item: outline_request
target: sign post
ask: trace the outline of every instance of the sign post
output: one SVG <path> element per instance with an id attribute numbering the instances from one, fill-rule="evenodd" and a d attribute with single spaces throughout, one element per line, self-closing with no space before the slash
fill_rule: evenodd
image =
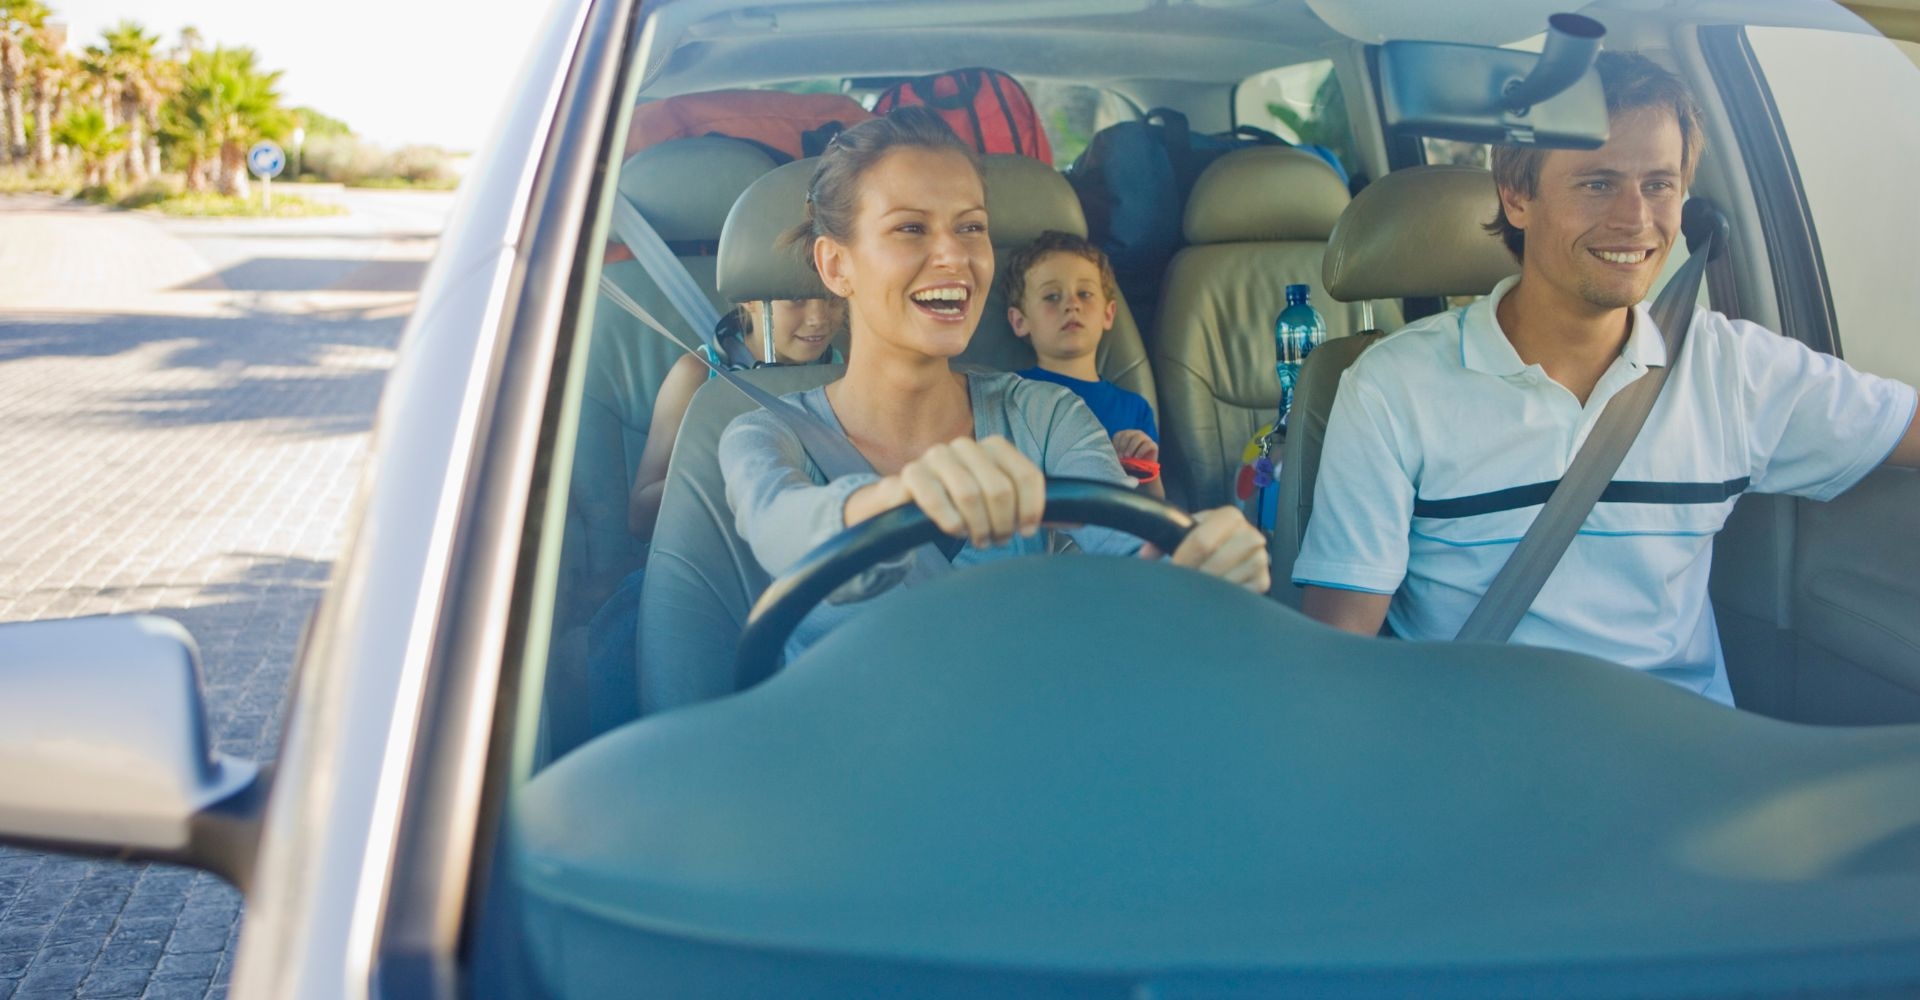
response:
<path id="1" fill-rule="evenodd" d="M 262 180 L 263 190 L 263 210 L 271 212 L 271 180 L 284 169 L 286 162 L 285 154 L 279 146 L 270 140 L 261 140 L 250 149 L 247 160 L 250 171 Z"/>

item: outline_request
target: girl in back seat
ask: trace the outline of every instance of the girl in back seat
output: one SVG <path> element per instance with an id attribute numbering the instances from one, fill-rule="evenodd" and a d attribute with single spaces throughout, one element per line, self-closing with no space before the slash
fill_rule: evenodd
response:
<path id="1" fill-rule="evenodd" d="M 629 529 L 641 541 L 649 541 L 655 525 L 674 442 L 694 393 L 714 374 L 699 358 L 689 355 L 676 360 L 661 383 L 652 412 L 649 434 L 629 497 Z M 825 358 L 839 360 L 831 342 L 846 326 L 845 304 L 838 299 L 814 300 L 774 300 L 772 306 L 775 354 L 780 365 L 812 364 Z M 708 359 L 722 366 L 746 367 L 766 362 L 757 324 L 764 313 L 760 301 L 740 306 L 722 318 L 721 342 L 731 356 Z"/>
<path id="2" fill-rule="evenodd" d="M 823 154 L 809 187 L 806 221 L 796 234 L 829 291 L 847 302 L 852 344 L 847 372 L 838 382 L 785 397 L 846 437 L 875 470 L 826 481 L 786 424 L 763 410 L 736 417 L 720 441 L 720 460 L 737 528 L 767 571 L 779 576 L 816 545 L 847 527 L 899 505 L 916 504 L 945 532 L 970 539 L 952 560 L 958 566 L 1046 549 L 1040 533 L 1046 476 L 1081 477 L 1132 486 L 1102 426 L 1080 398 L 1061 386 L 1005 374 L 970 374 L 952 371 L 948 362 L 965 349 L 980 319 L 995 268 L 978 157 L 931 110 L 911 106 L 841 133 Z M 1261 592 L 1269 585 L 1265 538 L 1232 506 L 1203 512 L 1172 560 Z M 867 599 L 928 572 L 910 556 L 857 578 L 802 622 L 787 650 L 792 655 L 856 609 L 849 601 Z M 1141 550 L 1138 539 L 1091 526 L 1070 531 L 1085 552 L 1127 554 Z"/>

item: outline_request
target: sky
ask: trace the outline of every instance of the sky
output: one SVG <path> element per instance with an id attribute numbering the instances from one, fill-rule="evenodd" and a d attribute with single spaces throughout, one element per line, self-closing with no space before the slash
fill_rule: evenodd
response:
<path id="1" fill-rule="evenodd" d="M 183 26 L 194 25 L 208 44 L 254 47 L 264 68 L 284 70 L 279 86 L 286 106 L 309 106 L 347 123 L 358 135 L 386 147 L 420 143 L 471 152 L 481 147 L 546 15 L 550 0 L 504 0 L 473 2 L 437 0 L 43 0 L 69 28 L 69 47 L 75 50 L 99 41 L 101 30 L 130 18 L 171 48 Z"/>

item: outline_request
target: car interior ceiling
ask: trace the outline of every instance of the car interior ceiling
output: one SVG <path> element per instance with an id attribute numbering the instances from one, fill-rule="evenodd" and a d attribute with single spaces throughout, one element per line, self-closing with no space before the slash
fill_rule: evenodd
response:
<path id="1" fill-rule="evenodd" d="M 1045 3 L 1014 24 L 899 30 L 900 46 L 877 45 L 871 33 L 833 33 L 826 18 L 813 28 L 783 7 L 767 22 L 716 21 L 697 3 L 668 5 L 659 17 L 678 26 L 680 42 L 642 93 L 644 100 L 724 87 L 923 73 L 950 66 L 991 65 L 1031 80 L 1060 79 L 1110 88 L 1136 108 L 1168 103 L 1190 114 L 1197 130 L 1231 127 L 1232 86 L 1245 76 L 1332 55 L 1347 90 L 1359 158 L 1370 160 L 1380 133 L 1376 110 L 1365 101 L 1364 46 L 1333 34 L 1301 5 L 1279 5 L 1183 12 L 1178 20 L 1157 5 L 1110 16 L 1113 47 L 1085 43 L 1104 26 L 1098 17 L 1051 25 Z M 1816 640 L 1792 630 L 1793 615 L 1779 609 L 1807 599 L 1792 553 L 1815 530 L 1834 531 L 1831 519 L 1790 498 L 1744 500 L 1722 541 L 1713 590 L 1741 705 L 1781 717 L 1833 723 L 1920 721 L 1920 693 L 1905 668 L 1884 665 L 1913 654 L 1907 639 L 1884 637 L 1884 623 L 1829 622 L 1830 637 Z M 625 498 L 649 424 L 653 390 L 680 349 L 633 325 L 603 300 L 594 314 L 586 408 L 608 411 L 596 431 L 583 420 L 574 473 L 565 558 L 581 569 L 561 596 L 560 622 L 579 629 L 625 573 L 647 562 L 647 552 L 625 532 Z M 1266 317 L 1236 314 L 1190 328 L 1168 321 L 1165 307 L 1157 316 L 1131 316 L 1138 329 L 1118 330 L 1103 351 L 1102 371 L 1156 400 L 1166 435 L 1201 419 L 1189 392 L 1170 404 L 1167 388 L 1208 351 L 1250 371 L 1270 344 L 1265 334 L 1222 347 L 1222 331 L 1262 325 Z M 736 143 L 681 141 L 676 150 L 655 149 L 632 159 L 620 185 L 644 206 L 650 191 L 675 203 L 684 225 L 667 238 L 685 245 L 717 243 L 734 202 L 758 177 L 774 173 L 772 161 L 749 162 Z M 1022 206 L 995 216 L 995 244 L 1002 253 L 1002 233 L 1029 238 L 1043 228 L 1087 229 L 1060 174 L 1032 162 L 995 167 L 989 196 Z M 1708 103 L 1715 92 L 1692 46 L 1674 41 L 1671 21 L 1626 9 L 1607 14 L 1619 46 L 1649 48 L 1685 73 Z M 1710 113 L 1714 149 L 1695 187 L 1729 207 L 1737 230 L 1758 231 L 1733 133 Z M 1252 431 L 1240 424 L 1272 403 L 1227 390 L 1228 372 L 1213 403 L 1242 413 L 1230 422 L 1209 416 L 1217 441 L 1170 446 L 1226 454 Z M 1297 280 L 1308 280 L 1337 335 L 1361 329 L 1320 287 L 1318 260 L 1329 233 L 1323 228 L 1293 236 L 1303 260 Z M 1751 244 L 1739 258 L 1742 313 L 1763 324 L 1773 321 L 1765 250 Z M 1031 351 L 987 325 L 967 360 L 1006 370 L 1026 362 Z M 607 266 L 607 274 L 637 299 L 660 302 L 644 267 L 629 261 Z M 1170 266 L 1162 287 L 1180 315 L 1201 308 Z M 709 250 L 682 259 L 720 307 Z M 1174 497 L 1206 505 L 1221 498 L 1169 471 Z M 1235 266 L 1272 272 L 1272 259 L 1246 256 L 1243 236 L 1229 235 Z M 1389 330 L 1398 322 L 1399 301 L 1383 301 L 1375 324 Z M 555 684 L 584 684 L 577 664 L 550 672 Z M 962 4 L 940 5 L 940 21 L 964 23 Z M 1118 67 L 1155 66 L 1153 79 L 1122 75 Z M 986 316 L 1005 315 L 998 281 Z M 671 310 L 658 304 L 654 314 L 679 327 Z M 1858 547 L 1844 537 L 1832 544 L 1837 552 Z M 1234 184 L 1257 184 L 1258 167 Z M 704 441 L 718 431 L 682 431 Z M 765 581 L 743 584 L 746 599 Z M 1218 195 L 1231 212 L 1234 190 Z M 1036 223 L 1003 228 L 1002 218 Z M 1170 348 L 1184 336 L 1203 343 Z M 688 153 L 670 165 L 661 154 Z"/>

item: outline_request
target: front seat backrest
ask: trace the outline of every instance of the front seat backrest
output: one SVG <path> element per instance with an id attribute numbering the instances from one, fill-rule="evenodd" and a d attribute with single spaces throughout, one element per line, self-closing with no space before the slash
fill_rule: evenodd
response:
<path id="1" fill-rule="evenodd" d="M 1036 357 L 1029 342 L 1015 334 L 1007 317 L 1006 276 L 1001 268 L 1013 250 L 1030 243 L 1050 229 L 1085 237 L 1087 232 L 1084 214 L 1070 184 L 1049 166 L 1028 156 L 1004 154 L 983 156 L 991 239 L 996 255 L 996 276 L 984 306 L 979 327 L 958 361 L 1001 371 L 1019 371 L 1036 365 Z M 1103 337 L 1095 359 L 1101 378 L 1143 396 L 1158 414 L 1159 400 L 1140 331 L 1123 297 L 1116 291 L 1116 314 L 1113 328 Z"/>
<path id="2" fill-rule="evenodd" d="M 734 650 L 748 610 L 771 580 L 736 531 L 717 459 L 718 439 L 734 417 L 755 407 L 741 391 L 716 378 L 697 391 L 683 422 L 671 457 L 642 594 L 637 646 L 641 711 L 648 713 L 718 697 L 735 691 Z M 822 297 L 827 293 L 806 255 L 782 238 L 804 218 L 804 200 L 815 162 L 801 159 L 764 174 L 743 192 L 728 214 L 719 241 L 717 283 L 722 294 L 733 301 Z M 822 385 L 845 371 L 839 364 L 760 368 L 736 374 L 777 395 Z"/>
<path id="3" fill-rule="evenodd" d="M 654 400 L 667 370 L 685 351 L 645 325 L 601 294 L 595 303 L 569 503 L 567 575 L 575 590 L 564 603 L 570 621 L 583 621 L 642 560 L 644 548 L 627 530 L 628 497 L 650 429 Z M 669 141 L 636 154 L 623 167 L 618 189 L 651 224 L 718 307 L 725 308 L 715 292 L 714 247 L 730 207 L 755 178 L 774 168 L 772 158 L 753 144 L 720 136 Z M 701 339 L 682 319 L 639 260 L 625 259 L 604 266 L 604 275 L 689 344 Z"/>
<path id="4" fill-rule="evenodd" d="M 731 419 L 757 406 L 731 384 L 714 378 L 696 393 L 681 427 L 671 461 L 641 595 L 637 648 L 640 709 L 643 715 L 721 697 L 736 691 L 733 657 L 749 610 L 771 580 L 736 530 L 717 458 L 718 441 Z M 845 372 L 841 364 L 761 368 L 735 374 L 778 396 L 824 384 Z"/>
<path id="5" fill-rule="evenodd" d="M 1364 189 L 1341 215 L 1329 243 L 1322 277 L 1332 298 L 1348 302 L 1387 298 L 1476 296 L 1485 294 L 1519 267 L 1500 239 L 1481 228 L 1497 212 L 1497 196 L 1489 171 L 1462 166 L 1422 166 L 1395 171 Z M 1376 337 L 1330 342 L 1308 356 L 1297 389 L 1279 477 L 1278 518 L 1269 546 L 1275 580 L 1271 595 L 1298 608 L 1302 591 L 1289 580 L 1312 509 L 1315 482 L 1327 422 L 1342 373 Z"/>
<path id="6" fill-rule="evenodd" d="M 1205 509 L 1233 502 L 1233 479 L 1245 448 L 1259 427 L 1276 419 L 1281 392 L 1274 369 L 1273 322 L 1285 303 L 1285 286 L 1297 283 L 1310 286 L 1310 300 L 1326 321 L 1329 339 L 1346 336 L 1362 328 L 1361 309 L 1337 304 L 1326 295 L 1320 277 L 1327 239 L 1349 199 L 1346 186 L 1324 161 L 1309 153 L 1277 145 L 1235 150 L 1212 163 L 1196 181 L 1182 222 L 1187 245 L 1173 257 L 1164 280 L 1152 351 L 1155 379 L 1165 400 L 1162 461 L 1190 509 Z"/>
<path id="7" fill-rule="evenodd" d="M 720 296 L 728 302 L 742 303 L 756 300 L 826 298 L 829 294 L 810 262 L 809 249 L 800 243 L 789 243 L 787 237 L 802 220 L 804 202 L 818 158 L 808 158 L 787 163 L 757 178 L 734 203 L 721 230 L 716 259 L 715 283 Z"/>

